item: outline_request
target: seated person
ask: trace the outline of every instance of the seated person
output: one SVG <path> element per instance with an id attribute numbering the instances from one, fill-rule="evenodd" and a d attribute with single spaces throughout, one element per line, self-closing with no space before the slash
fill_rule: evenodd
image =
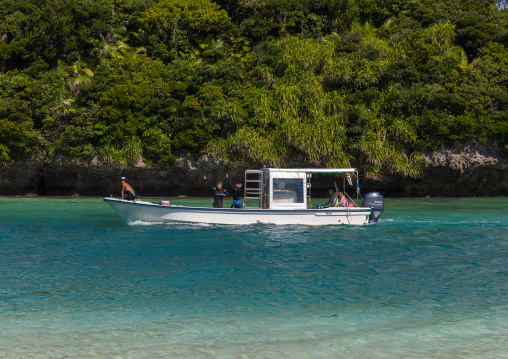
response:
<path id="1" fill-rule="evenodd" d="M 345 197 L 344 193 L 340 192 L 338 192 L 339 201 L 338 202 L 337 206 L 342 207 L 346 207 L 348 206 L 348 202 L 346 197 Z"/>
<path id="2" fill-rule="evenodd" d="M 329 190 L 329 197 L 328 201 L 324 204 L 321 206 L 324 207 L 329 204 L 332 207 L 337 207 L 339 202 L 338 201 L 338 188 L 336 182 L 334 182 L 335 191 L 335 193 L 333 188 L 331 188 Z"/>

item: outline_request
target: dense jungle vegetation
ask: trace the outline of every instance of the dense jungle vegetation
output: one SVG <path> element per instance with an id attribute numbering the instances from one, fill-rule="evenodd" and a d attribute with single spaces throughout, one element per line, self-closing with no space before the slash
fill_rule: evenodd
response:
<path id="1" fill-rule="evenodd" d="M 361 167 L 367 174 L 394 173 L 415 176 L 421 171 L 421 153 L 456 143 L 471 141 L 486 141 L 508 150 L 508 12 L 503 1 L 487 0 L 111 0 L 0 0 L 0 160 L 1 164 L 33 158 L 49 161 L 59 155 L 86 162 L 94 159 L 122 166 L 142 160 L 149 164 L 174 162 L 178 153 L 209 154 L 234 163 L 249 161 L 275 166 L 295 160 L 318 166 Z"/>

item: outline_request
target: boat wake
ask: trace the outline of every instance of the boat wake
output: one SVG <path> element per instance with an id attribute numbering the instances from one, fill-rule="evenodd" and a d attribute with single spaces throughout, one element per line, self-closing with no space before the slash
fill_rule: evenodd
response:
<path id="1" fill-rule="evenodd" d="M 133 226 L 149 226 L 165 224 L 162 222 L 155 222 L 139 220 L 137 220 L 133 221 L 127 222 L 128 225 Z"/>
<path id="2" fill-rule="evenodd" d="M 215 225 L 208 223 L 175 222 L 166 222 L 136 220 L 128 222 L 129 227 L 130 226 L 158 226 L 162 225 L 172 227 L 176 227 L 180 228 L 185 227 L 210 227 Z"/>

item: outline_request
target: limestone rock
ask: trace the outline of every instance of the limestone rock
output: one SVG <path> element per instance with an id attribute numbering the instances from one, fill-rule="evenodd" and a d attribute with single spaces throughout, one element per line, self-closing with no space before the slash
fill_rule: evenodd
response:
<path id="1" fill-rule="evenodd" d="M 258 169 L 259 165 L 240 163 L 235 167 L 228 167 L 225 163 L 208 156 L 197 158 L 187 154 L 180 154 L 174 165 L 164 165 L 148 166 L 141 162 L 125 169 L 102 163 L 96 158 L 89 163 L 79 163 L 58 155 L 51 163 L 29 161 L 12 163 L 0 168 L 0 195 L 37 195 L 35 188 L 35 181 L 38 171 L 42 169 L 47 195 L 118 197 L 120 193 L 120 177 L 126 176 L 140 197 L 209 196 L 211 191 L 204 185 L 203 175 L 206 174 L 211 183 L 220 180 L 224 181 L 227 172 L 234 182 L 243 181 L 244 169 L 249 168 Z M 362 193 L 377 191 L 388 197 L 409 196 L 508 196 L 508 163 L 504 154 L 493 147 L 482 144 L 471 143 L 451 148 L 443 149 L 423 155 L 427 164 L 420 178 L 414 179 L 397 176 L 387 176 L 377 179 L 364 179 L 360 180 Z M 331 186 L 329 178 L 322 178 L 313 183 L 313 196 L 325 196 L 327 187 Z"/>

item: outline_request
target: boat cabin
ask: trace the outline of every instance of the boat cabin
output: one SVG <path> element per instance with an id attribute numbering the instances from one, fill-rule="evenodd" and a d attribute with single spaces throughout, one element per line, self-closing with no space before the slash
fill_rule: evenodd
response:
<path id="1" fill-rule="evenodd" d="M 306 209 L 311 207 L 311 179 L 313 174 L 333 175 L 344 174 L 343 184 L 345 188 L 346 177 L 350 182 L 352 177 L 358 182 L 358 172 L 355 168 L 341 169 L 291 169 L 269 168 L 264 168 L 260 170 L 245 170 L 244 200 L 245 205 L 245 199 L 254 199 L 259 201 L 259 208 L 270 209 Z"/>

